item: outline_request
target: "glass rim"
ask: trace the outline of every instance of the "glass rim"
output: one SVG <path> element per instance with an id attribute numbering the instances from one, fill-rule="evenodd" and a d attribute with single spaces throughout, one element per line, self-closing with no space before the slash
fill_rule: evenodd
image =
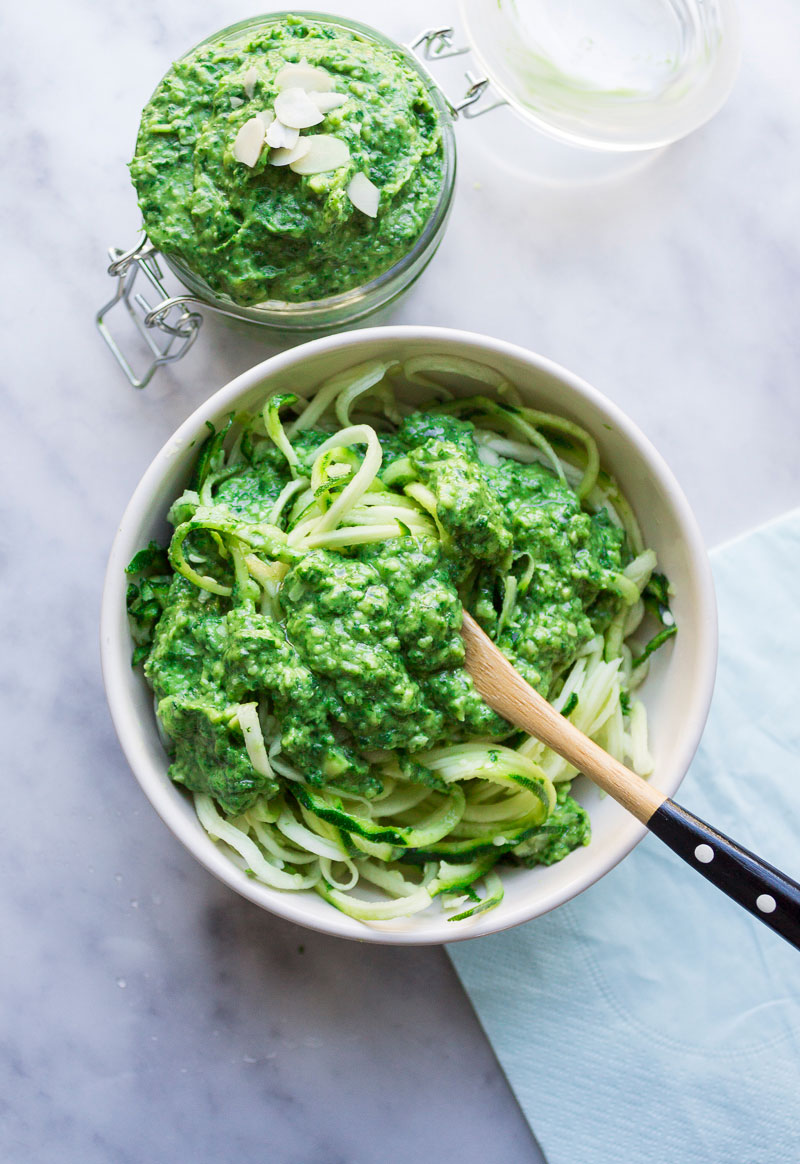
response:
<path id="1" fill-rule="evenodd" d="M 498 68 L 498 52 L 474 20 L 475 7 L 467 0 L 458 0 L 458 11 L 467 42 L 482 72 L 490 79 L 491 86 L 525 126 L 549 138 L 583 150 L 604 153 L 633 153 L 658 149 L 680 140 L 709 121 L 726 102 L 739 70 L 741 54 L 741 29 L 737 0 L 698 0 L 697 24 L 704 43 L 696 58 L 703 68 L 687 79 L 685 73 L 676 73 L 664 91 L 672 94 L 671 103 L 666 107 L 658 93 L 624 95 L 598 89 L 592 98 L 592 89 L 581 91 L 579 79 L 566 75 L 566 85 L 560 86 L 557 101 L 541 85 L 536 92 L 537 104 L 532 103 L 531 92 L 526 93 L 520 70 Z M 615 124 L 612 114 L 638 119 L 628 127 Z M 592 113 L 602 109 L 605 119 L 592 121 Z M 579 103 L 580 99 L 596 101 L 593 109 Z M 598 102 L 611 98 L 615 103 L 604 108 Z"/>

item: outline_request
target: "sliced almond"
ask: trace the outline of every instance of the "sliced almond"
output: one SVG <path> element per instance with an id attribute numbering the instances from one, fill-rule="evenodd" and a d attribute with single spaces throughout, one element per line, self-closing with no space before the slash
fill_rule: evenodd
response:
<path id="1" fill-rule="evenodd" d="M 244 104 L 244 100 L 236 96 L 230 96 L 230 103 L 232 108 L 236 108 L 240 107 Z"/>
<path id="2" fill-rule="evenodd" d="M 308 92 L 309 98 L 317 107 L 321 111 L 323 115 L 343 105 L 348 99 L 348 95 L 336 92 Z"/>
<path id="3" fill-rule="evenodd" d="M 290 168 L 296 173 L 303 175 L 310 175 L 334 170 L 347 164 L 350 159 L 350 152 L 346 142 L 334 136 L 319 134 L 308 138 L 310 148 L 306 154 L 295 162 L 290 163 Z"/>
<path id="4" fill-rule="evenodd" d="M 271 110 L 263 110 L 258 112 L 255 116 L 261 120 L 265 130 L 275 121 L 275 113 Z"/>
<path id="5" fill-rule="evenodd" d="M 351 180 L 347 188 L 347 194 L 351 202 L 359 211 L 372 218 L 377 216 L 380 197 L 380 191 L 364 173 L 358 173 Z"/>
<path id="6" fill-rule="evenodd" d="M 233 146 L 233 155 L 237 161 L 246 165 L 251 168 L 255 166 L 259 158 L 264 142 L 264 124 L 258 117 L 253 117 L 243 124 L 237 134 Z"/>
<path id="7" fill-rule="evenodd" d="M 282 90 L 275 98 L 274 106 L 277 117 L 286 125 L 299 130 L 311 127 L 323 120 L 323 114 L 311 99 L 306 91 L 298 87 L 292 87 Z"/>
<path id="8" fill-rule="evenodd" d="M 255 67 L 251 65 L 246 72 L 243 80 L 244 90 L 248 99 L 252 99 L 254 92 L 256 83 L 258 79 L 258 73 Z"/>
<path id="9" fill-rule="evenodd" d="M 333 88 L 333 78 L 324 68 L 310 65 L 306 60 L 296 63 L 288 63 L 276 74 L 275 83 L 279 90 L 298 86 L 308 92 L 314 91 L 327 92 Z"/>
<path id="10" fill-rule="evenodd" d="M 292 149 L 297 145 L 299 138 L 299 130 L 288 127 L 279 119 L 275 118 L 266 130 L 266 140 L 268 145 L 273 148 L 283 148 Z"/>
<path id="11" fill-rule="evenodd" d="M 299 140 L 293 149 L 279 148 L 271 151 L 269 159 L 269 163 L 274 166 L 284 166 L 289 165 L 303 157 L 308 153 L 311 144 L 312 138 L 299 138 Z"/>

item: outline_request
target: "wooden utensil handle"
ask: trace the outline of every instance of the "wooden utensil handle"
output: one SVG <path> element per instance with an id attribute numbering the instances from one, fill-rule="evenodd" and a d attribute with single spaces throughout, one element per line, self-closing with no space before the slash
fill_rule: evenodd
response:
<path id="1" fill-rule="evenodd" d="M 648 821 L 648 828 L 681 857 L 718 888 L 793 945 L 800 950 L 800 885 L 783 873 L 714 829 L 670 799 L 665 799 Z"/>
<path id="2" fill-rule="evenodd" d="M 666 798 L 665 794 L 632 772 L 585 735 L 532 688 L 500 652 L 468 613 L 464 612 L 462 630 L 466 651 L 466 665 L 478 690 L 491 707 L 507 719 L 550 747 L 580 771 L 590 775 L 590 779 L 646 825 L 653 813 Z"/>
<path id="3" fill-rule="evenodd" d="M 547 745 L 619 802 L 694 869 L 781 936 L 800 950 L 800 885 L 685 810 L 600 748 L 538 694 L 503 656 L 470 615 L 464 611 L 462 631 L 466 652 L 466 665 L 480 694 L 494 710 Z"/>

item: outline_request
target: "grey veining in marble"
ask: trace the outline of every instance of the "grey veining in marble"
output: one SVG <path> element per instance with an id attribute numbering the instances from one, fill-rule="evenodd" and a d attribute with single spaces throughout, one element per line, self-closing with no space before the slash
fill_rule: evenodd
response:
<path id="1" fill-rule="evenodd" d="M 0 529 L 4 812 L 0 864 L 2 1055 L 0 1063 L 0 1159 L 11 1164 L 273 1160 L 290 1164 L 371 1164 L 404 1160 L 533 1162 L 541 1159 L 443 952 L 372 948 L 315 936 L 264 914 L 221 887 L 176 844 L 145 802 L 121 755 L 106 712 L 98 661 L 97 616 L 105 557 L 124 502 L 153 454 L 185 415 L 215 388 L 273 349 L 260 335 L 238 333 L 209 317 L 190 357 L 138 395 L 125 385 L 93 329 L 93 312 L 109 295 L 104 248 L 134 240 L 139 220 L 125 170 L 140 108 L 169 61 L 201 36 L 262 6 L 252 3 L 33 1 L 3 14 L 2 188 L 4 353 L 0 373 L 4 513 Z M 710 125 L 616 182 L 566 187 L 536 184 L 498 164 L 485 126 L 459 125 L 460 172 L 455 213 L 436 262 L 390 318 L 474 329 L 531 346 L 578 371 L 622 405 L 651 437 L 678 474 L 711 544 L 800 502 L 798 361 L 800 304 L 800 78 L 800 11 L 791 0 L 769 0 L 745 13 L 745 61 L 729 104 Z M 372 21 L 400 38 L 455 15 L 455 3 L 320 1 L 314 6 Z"/>

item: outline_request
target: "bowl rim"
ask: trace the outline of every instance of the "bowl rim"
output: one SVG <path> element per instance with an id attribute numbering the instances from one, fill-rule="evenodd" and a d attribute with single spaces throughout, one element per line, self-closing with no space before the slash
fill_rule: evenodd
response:
<path id="1" fill-rule="evenodd" d="M 577 896 L 616 866 L 648 833 L 647 827 L 631 816 L 604 860 L 546 894 L 532 906 L 524 903 L 494 919 L 495 910 L 481 916 L 481 926 L 453 933 L 445 919 L 421 933 L 362 926 L 354 933 L 352 920 L 331 907 L 324 924 L 306 914 L 302 895 L 275 891 L 252 879 L 241 879 L 241 871 L 190 819 L 177 813 L 170 795 L 174 787 L 147 762 L 138 717 L 125 691 L 130 674 L 130 644 L 116 633 L 127 584 L 124 569 L 137 547 L 129 545 L 129 533 L 151 517 L 153 493 L 177 456 L 184 455 L 210 418 L 215 417 L 257 384 L 313 357 L 351 348 L 357 361 L 359 349 L 373 341 L 401 344 L 408 341 L 480 347 L 489 361 L 495 356 L 512 358 L 564 384 L 604 413 L 625 439 L 637 447 L 657 483 L 668 496 L 687 548 L 699 617 L 692 677 L 694 695 L 668 780 L 659 780 L 659 788 L 672 797 L 686 774 L 701 738 L 711 702 L 717 661 L 716 601 L 710 562 L 696 519 L 676 478 L 654 446 L 622 410 L 589 383 L 556 362 L 513 343 L 461 329 L 428 326 L 392 325 L 341 332 L 292 347 L 245 370 L 202 402 L 161 447 L 142 476 L 125 509 L 111 547 L 104 580 L 100 616 L 100 651 L 103 680 L 111 717 L 124 754 L 142 790 L 168 828 L 206 869 L 241 895 L 272 914 L 314 930 L 349 939 L 395 945 L 440 945 L 502 931 L 541 916 Z"/>

